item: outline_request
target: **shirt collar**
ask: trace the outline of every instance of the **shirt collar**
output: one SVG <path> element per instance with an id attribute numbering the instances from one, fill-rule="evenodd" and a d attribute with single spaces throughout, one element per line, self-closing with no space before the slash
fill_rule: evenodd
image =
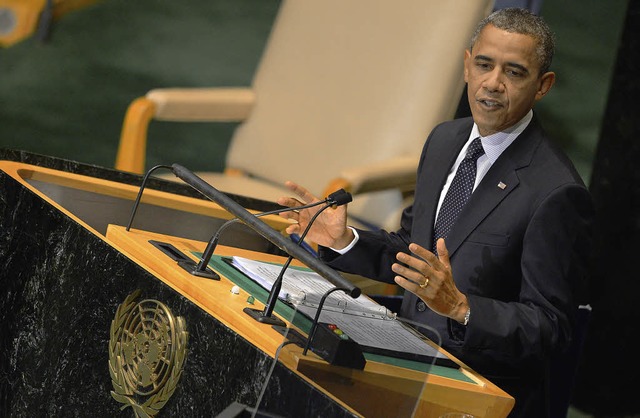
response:
<path id="1" fill-rule="evenodd" d="M 480 137 L 486 155 L 492 165 L 505 149 L 524 131 L 531 121 L 533 116 L 533 112 L 531 109 L 521 120 L 509 128 L 503 131 L 483 137 L 479 133 L 478 125 L 474 122 L 469 141 L 473 140 L 475 138 Z"/>

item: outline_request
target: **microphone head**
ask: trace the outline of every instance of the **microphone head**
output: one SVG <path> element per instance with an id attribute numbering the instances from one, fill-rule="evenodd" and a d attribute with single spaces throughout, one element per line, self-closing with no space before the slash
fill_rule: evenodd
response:
<path id="1" fill-rule="evenodd" d="M 327 203 L 331 205 L 340 206 L 349 203 L 353 200 L 352 195 L 343 189 L 340 189 L 328 195 L 327 199 Z"/>

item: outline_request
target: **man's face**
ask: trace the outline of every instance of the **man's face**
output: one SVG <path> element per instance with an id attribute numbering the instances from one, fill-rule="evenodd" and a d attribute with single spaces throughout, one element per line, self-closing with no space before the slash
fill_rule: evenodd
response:
<path id="1" fill-rule="evenodd" d="M 549 72 L 541 75 L 536 53 L 536 42 L 531 36 L 507 32 L 488 24 L 481 32 L 472 50 L 465 51 L 464 68 L 464 76 L 468 86 L 468 98 L 472 114 L 482 136 L 486 136 L 506 129 L 512 126 L 528 113 L 535 103 L 547 93 L 555 81 L 555 73 Z"/>

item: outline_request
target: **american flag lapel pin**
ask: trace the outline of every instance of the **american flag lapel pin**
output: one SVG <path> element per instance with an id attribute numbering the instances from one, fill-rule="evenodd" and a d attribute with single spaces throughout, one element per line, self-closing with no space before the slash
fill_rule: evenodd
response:
<path id="1" fill-rule="evenodd" d="M 498 183 L 498 187 L 502 190 L 504 190 L 507 186 L 506 184 L 501 181 Z"/>

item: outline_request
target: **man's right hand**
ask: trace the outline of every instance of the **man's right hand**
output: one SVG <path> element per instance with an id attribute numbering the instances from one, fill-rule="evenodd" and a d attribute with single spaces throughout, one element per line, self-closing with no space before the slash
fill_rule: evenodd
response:
<path id="1" fill-rule="evenodd" d="M 347 205 L 343 205 L 336 208 L 329 208 L 323 211 L 317 218 L 305 238 L 320 245 L 337 249 L 341 249 L 349 245 L 355 237 L 352 230 L 346 226 L 347 214 Z M 306 228 L 308 223 L 319 210 L 322 206 L 296 211 L 281 212 L 280 216 L 297 222 L 287 227 L 286 232 L 290 234 L 301 234 Z M 288 181 L 284 184 L 301 199 L 299 200 L 292 197 L 282 197 L 277 200 L 277 203 L 283 206 L 294 208 L 318 201 L 320 200 L 303 187 L 291 181 Z"/>

